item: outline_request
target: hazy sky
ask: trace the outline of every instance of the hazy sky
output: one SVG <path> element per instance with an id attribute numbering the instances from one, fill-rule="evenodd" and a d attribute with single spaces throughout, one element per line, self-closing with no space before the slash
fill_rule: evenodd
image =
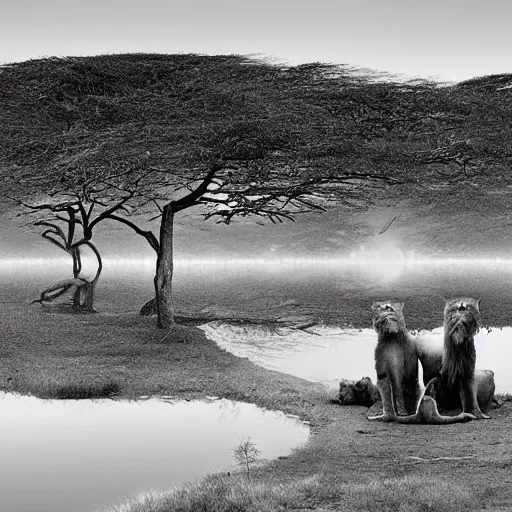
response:
<path id="1" fill-rule="evenodd" d="M 86 55 L 127 52 L 148 52 L 165 53 L 192 52 L 210 54 L 255 53 L 273 57 L 293 64 L 312 61 L 345 63 L 413 76 L 436 77 L 445 80 L 458 80 L 494 73 L 512 72 L 510 63 L 512 4 L 509 0 L 432 0 L 420 2 L 409 0 L 388 1 L 384 0 L 309 0 L 262 0 L 249 2 L 241 0 L 8 0 L 2 3 L 0 19 L 0 62 L 5 63 L 52 55 Z"/>

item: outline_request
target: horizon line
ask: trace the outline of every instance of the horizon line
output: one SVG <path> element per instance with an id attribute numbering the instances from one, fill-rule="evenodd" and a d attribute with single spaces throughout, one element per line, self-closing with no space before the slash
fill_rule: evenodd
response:
<path id="1" fill-rule="evenodd" d="M 193 257 L 185 256 L 173 258 L 174 265 L 206 265 L 210 266 L 231 264 L 238 265 L 314 265 L 350 265 L 373 264 L 398 264 L 407 266 L 422 265 L 495 265 L 512 266 L 512 257 L 508 258 L 497 257 L 493 258 L 469 258 L 414 256 L 410 257 L 392 257 L 386 256 L 380 257 L 378 253 L 361 257 L 357 255 L 335 257 L 309 256 L 293 257 L 289 256 L 277 257 L 227 257 L 223 256 L 203 257 Z M 0 267 L 7 266 L 36 265 L 52 265 L 72 264 L 71 259 L 63 257 L 27 258 L 12 257 L 8 258 L 0 258 Z M 156 257 L 103 257 L 102 262 L 104 266 L 118 266 L 155 265 Z M 91 262 L 95 263 L 95 259 L 91 257 L 82 257 L 82 262 L 86 264 Z"/>

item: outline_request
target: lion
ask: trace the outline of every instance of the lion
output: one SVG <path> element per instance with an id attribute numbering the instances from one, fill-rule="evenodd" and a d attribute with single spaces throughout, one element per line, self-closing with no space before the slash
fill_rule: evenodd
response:
<path id="1" fill-rule="evenodd" d="M 368 407 L 372 406 L 376 402 L 381 399 L 377 388 L 369 377 L 364 377 L 357 381 L 342 379 L 339 385 L 339 395 L 338 402 L 342 405 L 360 405 Z"/>
<path id="2" fill-rule="evenodd" d="M 373 420 L 395 421 L 397 416 L 406 416 L 415 414 L 421 393 L 418 377 L 418 358 L 414 343 L 406 331 L 405 320 L 403 314 L 403 303 L 389 302 L 376 302 L 372 303 L 373 326 L 378 334 L 378 341 L 375 350 L 375 367 L 377 375 L 377 386 L 381 396 L 383 411 L 382 415 L 367 418 Z"/>
<path id="3" fill-rule="evenodd" d="M 444 311 L 444 341 L 418 338 L 415 341 L 416 350 L 422 366 L 425 385 L 434 379 L 432 387 L 436 402 L 441 410 L 447 411 L 461 408 L 463 413 L 473 414 L 478 419 L 490 418 L 482 412 L 487 410 L 491 405 L 495 392 L 494 373 L 488 370 L 475 371 L 476 353 L 474 342 L 474 336 L 478 332 L 480 319 L 479 301 L 471 298 L 447 300 Z"/>

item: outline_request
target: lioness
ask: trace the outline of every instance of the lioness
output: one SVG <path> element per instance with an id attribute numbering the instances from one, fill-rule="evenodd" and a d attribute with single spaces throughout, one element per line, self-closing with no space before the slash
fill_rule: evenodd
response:
<path id="1" fill-rule="evenodd" d="M 395 302 L 374 302 L 372 306 L 373 320 L 373 326 L 378 334 L 378 341 L 375 350 L 375 367 L 377 375 L 377 385 L 382 399 L 383 415 L 369 417 L 370 420 L 381 419 L 385 421 L 395 421 L 397 415 L 405 416 L 415 414 L 418 401 L 421 395 L 421 390 L 418 379 L 418 358 L 415 345 L 406 330 L 405 321 L 403 314 L 403 303 Z"/>

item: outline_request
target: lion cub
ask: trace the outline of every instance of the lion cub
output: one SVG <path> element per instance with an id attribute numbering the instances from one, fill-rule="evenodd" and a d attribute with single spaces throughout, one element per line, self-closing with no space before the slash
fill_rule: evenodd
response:
<path id="1" fill-rule="evenodd" d="M 421 395 L 421 389 L 418 379 L 418 358 L 415 345 L 407 333 L 403 313 L 403 303 L 393 302 L 374 302 L 372 306 L 373 320 L 373 326 L 378 334 L 378 341 L 375 350 L 375 367 L 377 375 L 377 386 L 381 396 L 383 407 L 383 415 L 370 417 L 369 420 L 380 419 L 387 421 L 395 421 L 398 414 L 402 416 L 415 414 L 418 402 Z"/>

